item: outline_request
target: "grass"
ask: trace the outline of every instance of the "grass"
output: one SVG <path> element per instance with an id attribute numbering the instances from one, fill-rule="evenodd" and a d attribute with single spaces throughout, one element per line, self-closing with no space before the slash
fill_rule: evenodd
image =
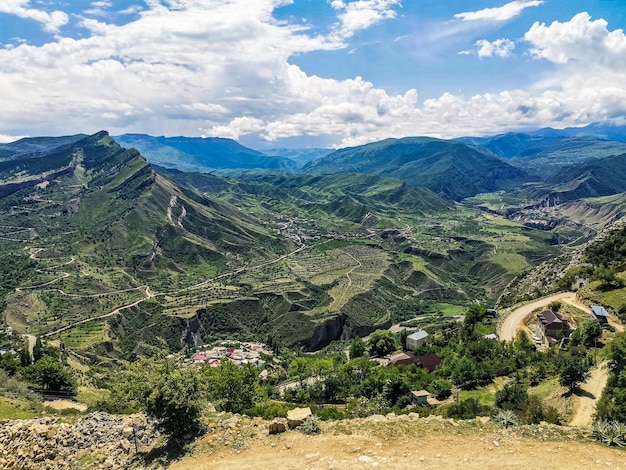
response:
<path id="1" fill-rule="evenodd" d="M 459 399 L 462 401 L 471 398 L 478 399 L 482 405 L 493 406 L 495 405 L 495 393 L 504 386 L 510 379 L 504 377 L 500 377 L 495 379 L 493 383 L 485 387 L 483 387 L 473 390 L 462 390 L 459 395 Z"/>
<path id="2" fill-rule="evenodd" d="M 544 380 L 535 387 L 530 387 L 528 390 L 529 395 L 534 395 L 538 396 L 542 400 L 547 398 L 554 390 L 560 388 L 559 379 L 556 377 Z"/>
<path id="3" fill-rule="evenodd" d="M 39 415 L 33 408 L 33 403 L 27 400 L 13 399 L 0 396 L 0 419 L 30 419 Z"/>

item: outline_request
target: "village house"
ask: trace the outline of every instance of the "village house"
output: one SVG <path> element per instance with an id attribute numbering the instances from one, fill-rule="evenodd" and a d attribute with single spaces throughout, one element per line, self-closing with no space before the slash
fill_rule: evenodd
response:
<path id="1" fill-rule="evenodd" d="M 556 344 L 561 339 L 566 336 L 569 336 L 569 326 L 567 322 L 556 313 L 551 310 L 547 310 L 537 314 L 537 333 L 540 339 L 548 342 L 548 344 Z"/>
<path id="2" fill-rule="evenodd" d="M 591 306 L 591 315 L 592 319 L 597 320 L 601 323 L 601 324 L 606 325 L 608 324 L 609 314 L 605 308 L 601 306 Z"/>
<path id="3" fill-rule="evenodd" d="M 421 330 L 411 334 L 411 335 L 407 336 L 405 346 L 407 350 L 412 351 L 416 350 L 424 344 L 429 336 L 427 332 L 423 330 Z"/>
<path id="4" fill-rule="evenodd" d="M 440 403 L 436 398 L 432 397 L 428 391 L 424 390 L 417 391 L 411 391 L 413 398 L 413 403 L 418 406 L 425 406 L 423 405 L 434 406 Z"/>

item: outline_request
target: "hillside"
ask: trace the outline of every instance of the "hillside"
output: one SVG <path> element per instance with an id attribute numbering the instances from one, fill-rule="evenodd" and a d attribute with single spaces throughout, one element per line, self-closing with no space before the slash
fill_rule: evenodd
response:
<path id="1" fill-rule="evenodd" d="M 549 177 L 543 182 L 526 185 L 518 190 L 512 192 L 513 195 L 529 199 L 550 201 L 551 205 L 578 199 L 613 195 L 626 191 L 626 154 L 593 160 L 568 167 Z"/>
<path id="2" fill-rule="evenodd" d="M 290 169 L 296 166 L 291 160 L 277 156 L 270 156 L 243 146 L 231 139 L 217 138 L 165 137 L 155 137 L 143 134 L 127 134 L 114 137 L 120 145 L 129 148 L 134 147 L 152 163 L 185 171 L 199 171 L 245 169 Z"/>
<path id="3" fill-rule="evenodd" d="M 508 133 L 491 137 L 475 138 L 463 138 L 458 140 L 464 143 L 486 149 L 500 157 L 508 159 L 511 164 L 535 173 L 545 179 L 565 167 L 590 160 L 626 153 L 626 143 L 605 140 L 594 136 L 586 135 L 575 136 L 557 135 L 538 136 L 520 133 Z"/>
<path id="4" fill-rule="evenodd" d="M 236 269 L 245 263 L 280 256 L 290 245 L 273 237 L 257 219 L 223 202 L 215 201 L 181 188 L 157 174 L 137 150 L 124 150 L 103 131 L 43 157 L 18 159 L 0 163 L 0 209 L 3 219 L 0 247 L 3 254 L 2 272 L 3 277 L 17 269 L 18 273 L 0 285 L 6 321 L 20 333 L 28 329 L 36 334 L 46 334 L 88 318 L 106 314 L 122 306 L 151 298 L 157 290 L 165 291 L 183 289 L 227 270 Z M 65 338 L 69 345 L 84 346 L 114 340 L 116 350 L 124 340 L 128 351 L 132 350 L 140 339 L 127 336 L 134 334 L 129 325 L 117 331 L 109 329 L 104 320 L 92 323 Z M 154 330 L 145 333 L 150 343 L 177 346 L 180 332 L 163 330 L 169 323 L 158 320 Z M 160 318 L 162 308 L 152 300 L 142 312 L 150 312 L 155 320 Z"/>
<path id="5" fill-rule="evenodd" d="M 400 179 L 414 186 L 426 187 L 436 193 L 457 201 L 480 193 L 512 188 L 518 185 L 532 180 L 531 176 L 524 171 L 508 164 L 487 152 L 457 142 L 440 140 L 424 137 L 390 139 L 358 147 L 339 150 L 323 158 L 311 162 L 303 167 L 303 171 L 309 173 L 359 173 L 372 174 Z"/>

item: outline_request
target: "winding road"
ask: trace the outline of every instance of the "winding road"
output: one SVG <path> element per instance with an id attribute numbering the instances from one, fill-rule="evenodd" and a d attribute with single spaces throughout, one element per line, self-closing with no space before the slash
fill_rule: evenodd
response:
<path id="1" fill-rule="evenodd" d="M 580 304 L 576 300 L 576 294 L 572 292 L 567 292 L 553 295 L 536 300 L 512 310 L 506 317 L 500 326 L 498 336 L 501 341 L 510 341 L 514 339 L 519 326 L 527 315 L 537 309 L 542 308 L 555 301 L 564 301 L 572 304 L 579 308 L 588 309 Z"/>

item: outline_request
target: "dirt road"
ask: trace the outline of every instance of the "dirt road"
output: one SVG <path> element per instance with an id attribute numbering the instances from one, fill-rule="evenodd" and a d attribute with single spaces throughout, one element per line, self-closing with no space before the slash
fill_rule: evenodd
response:
<path id="1" fill-rule="evenodd" d="M 576 413 L 569 424 L 575 426 L 585 427 L 591 424 L 596 405 L 607 382 L 608 378 L 608 371 L 605 363 L 601 363 L 598 368 L 592 370 L 591 378 L 585 383 L 580 386 L 577 395 L 578 404 Z"/>
<path id="2" fill-rule="evenodd" d="M 499 340 L 510 341 L 515 338 L 518 327 L 526 316 L 536 309 L 545 307 L 552 302 L 557 301 L 565 301 L 569 303 L 576 300 L 576 294 L 571 292 L 555 294 L 532 302 L 524 305 L 510 312 L 501 325 L 499 332 Z"/>

